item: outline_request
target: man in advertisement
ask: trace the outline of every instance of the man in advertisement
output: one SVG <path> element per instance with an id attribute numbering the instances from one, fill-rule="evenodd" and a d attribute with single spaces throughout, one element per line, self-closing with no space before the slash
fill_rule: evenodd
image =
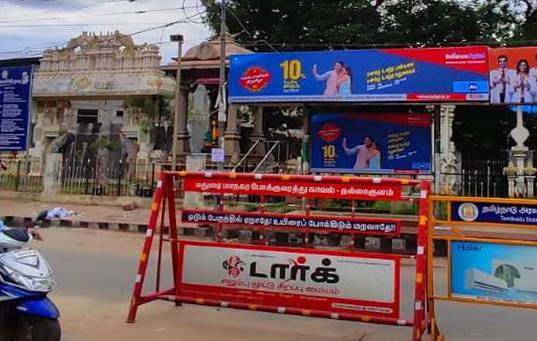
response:
<path id="1" fill-rule="evenodd" d="M 347 155 L 351 155 L 356 154 L 356 160 L 353 169 L 371 169 L 373 168 L 380 169 L 380 151 L 377 146 L 375 140 L 370 136 L 365 136 L 363 143 L 352 148 L 348 148 L 346 138 L 343 138 L 342 142 L 342 146 L 344 150 Z"/>
<path id="2" fill-rule="evenodd" d="M 498 67 L 499 68 L 491 70 L 490 75 L 490 85 L 491 103 L 507 103 L 511 102 L 510 94 L 514 92 L 511 88 L 511 83 L 514 79 L 516 75 L 515 70 L 508 69 L 508 57 L 505 55 L 501 55 L 497 57 Z"/>
<path id="3" fill-rule="evenodd" d="M 317 64 L 313 65 L 312 72 L 315 78 L 319 81 L 326 81 L 326 87 L 324 92 L 324 96 L 329 97 L 334 97 L 338 95 L 338 91 L 340 80 L 340 75 L 344 67 L 344 63 L 340 61 L 335 62 L 333 70 L 328 71 L 322 74 L 318 74 Z"/>

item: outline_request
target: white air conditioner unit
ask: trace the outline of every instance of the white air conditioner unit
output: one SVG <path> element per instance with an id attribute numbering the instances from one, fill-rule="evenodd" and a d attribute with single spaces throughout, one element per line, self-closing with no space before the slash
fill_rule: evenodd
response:
<path id="1" fill-rule="evenodd" d="M 503 293 L 509 290 L 506 281 L 493 276 L 477 269 L 472 268 L 465 271 L 465 289 L 478 289 L 486 291 L 493 293 Z"/>

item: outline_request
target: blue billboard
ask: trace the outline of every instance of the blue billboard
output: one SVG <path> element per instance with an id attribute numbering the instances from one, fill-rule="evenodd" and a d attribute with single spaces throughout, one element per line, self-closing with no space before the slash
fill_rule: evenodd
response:
<path id="1" fill-rule="evenodd" d="M 432 153 L 431 126 L 431 115 L 423 114 L 395 113 L 317 113 L 312 115 L 311 122 L 311 171 L 316 172 L 357 173 L 394 173 L 407 174 L 430 173 L 432 169 L 431 163 Z"/>
<path id="2" fill-rule="evenodd" d="M 532 304 L 537 304 L 537 246 L 507 245 L 485 242 L 458 241 L 451 241 L 451 294 L 457 297 Z"/>
<path id="3" fill-rule="evenodd" d="M 511 204 L 491 203 L 469 202 L 452 202 L 451 214 L 452 220 L 456 221 L 492 223 L 533 225 L 537 224 L 537 205 L 525 204 Z"/>
<path id="4" fill-rule="evenodd" d="M 238 103 L 259 102 L 431 102 L 489 101 L 488 62 L 488 48 L 483 46 L 470 47 L 354 50 L 307 52 L 273 53 L 259 53 L 230 56 L 229 101 Z"/>
<path id="5" fill-rule="evenodd" d="M 24 67 L 10 67 L 0 68 L 0 151 L 24 151 L 27 149 L 28 131 L 30 119 L 32 66 L 26 66 Z"/>

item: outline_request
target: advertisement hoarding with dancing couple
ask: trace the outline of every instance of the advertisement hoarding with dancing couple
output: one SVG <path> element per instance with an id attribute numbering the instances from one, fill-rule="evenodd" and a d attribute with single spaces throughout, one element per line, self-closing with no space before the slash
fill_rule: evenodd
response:
<path id="1" fill-rule="evenodd" d="M 427 114 L 391 113 L 318 113 L 311 116 L 311 132 L 312 147 L 311 158 L 313 172 L 368 173 L 394 173 L 415 174 L 420 173 L 427 174 L 431 172 L 431 116 Z"/>
<path id="2" fill-rule="evenodd" d="M 482 46 L 464 47 L 404 49 L 381 49 L 277 53 L 260 53 L 230 56 L 230 64 L 229 101 L 237 103 L 262 102 L 436 102 L 489 101 L 488 60 L 488 47 Z"/>

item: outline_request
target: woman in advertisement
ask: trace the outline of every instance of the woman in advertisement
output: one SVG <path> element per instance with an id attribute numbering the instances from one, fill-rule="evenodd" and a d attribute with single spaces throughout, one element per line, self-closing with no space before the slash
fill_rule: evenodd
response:
<path id="1" fill-rule="evenodd" d="M 372 147 L 370 151 L 369 165 L 369 169 L 372 170 L 380 170 L 381 168 L 381 151 L 380 147 L 377 142 L 373 141 Z"/>
<path id="2" fill-rule="evenodd" d="M 513 90 L 512 96 L 511 98 L 513 103 L 531 103 L 532 99 L 531 93 L 531 89 L 529 73 L 529 65 L 528 60 L 522 59 L 517 62 L 516 74 L 511 81 L 511 83 Z"/>
<path id="3" fill-rule="evenodd" d="M 348 66 L 344 66 L 341 70 L 338 81 L 338 96 L 350 96 L 351 94 L 352 70 Z"/>

